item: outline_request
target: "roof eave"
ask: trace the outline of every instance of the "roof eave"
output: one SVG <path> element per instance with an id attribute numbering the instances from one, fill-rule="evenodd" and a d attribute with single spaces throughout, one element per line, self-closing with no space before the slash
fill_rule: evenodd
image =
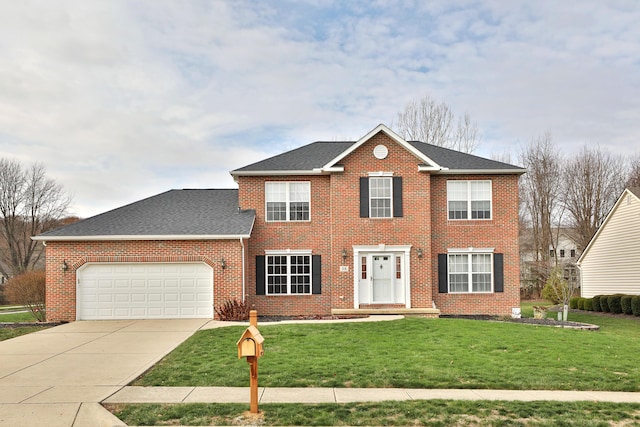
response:
<path id="1" fill-rule="evenodd" d="M 54 241 L 130 241 L 175 240 L 235 240 L 243 238 L 250 238 L 252 234 L 235 234 L 213 235 L 97 235 L 75 236 L 49 236 L 43 235 L 30 237 L 32 240 L 45 242 Z"/>
<path id="2" fill-rule="evenodd" d="M 523 175 L 527 170 L 519 169 L 441 169 L 435 172 L 440 174 L 455 175 L 469 175 L 473 174 L 482 175 L 490 175 L 513 174 Z"/>
<path id="3" fill-rule="evenodd" d="M 338 168 L 333 168 L 337 170 L 330 170 L 322 168 L 316 168 L 309 170 L 273 170 L 251 171 L 234 171 L 230 173 L 234 179 L 239 176 L 290 176 L 315 175 L 319 175 L 326 174 L 332 172 L 339 171 Z M 339 168 L 343 169 L 342 167 Z"/>

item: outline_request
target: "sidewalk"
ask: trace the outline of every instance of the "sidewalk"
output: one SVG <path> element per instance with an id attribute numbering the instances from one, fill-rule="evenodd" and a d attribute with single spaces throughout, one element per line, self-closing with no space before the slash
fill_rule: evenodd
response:
<path id="1" fill-rule="evenodd" d="M 259 403 L 336 403 L 439 399 L 458 400 L 555 401 L 591 401 L 625 403 L 640 403 L 640 393 L 628 392 L 593 391 L 522 390 L 447 389 L 361 388 L 268 388 L 260 387 L 259 392 Z M 136 387 L 126 386 L 102 402 L 105 403 L 249 403 L 249 387 Z"/>

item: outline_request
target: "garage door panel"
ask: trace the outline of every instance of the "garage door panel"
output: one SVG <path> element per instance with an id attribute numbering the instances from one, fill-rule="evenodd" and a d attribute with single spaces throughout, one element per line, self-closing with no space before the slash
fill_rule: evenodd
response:
<path id="1" fill-rule="evenodd" d="M 198 317 L 213 318 L 213 275 L 211 267 L 201 263 L 130 263 L 132 264 L 88 264 L 78 272 L 77 296 L 78 300 L 78 319 L 126 319 Z"/>

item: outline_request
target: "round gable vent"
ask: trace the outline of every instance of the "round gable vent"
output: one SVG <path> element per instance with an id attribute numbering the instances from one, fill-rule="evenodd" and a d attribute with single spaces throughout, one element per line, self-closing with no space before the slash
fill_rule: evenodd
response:
<path id="1" fill-rule="evenodd" d="M 388 154 L 388 150 L 386 146 L 382 145 L 378 145 L 374 148 L 373 152 L 374 156 L 378 159 L 384 159 L 386 158 Z"/>

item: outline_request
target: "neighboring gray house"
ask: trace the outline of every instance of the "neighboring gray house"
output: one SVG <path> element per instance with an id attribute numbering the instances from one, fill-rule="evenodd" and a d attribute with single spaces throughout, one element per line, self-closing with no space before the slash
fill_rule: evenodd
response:
<path id="1" fill-rule="evenodd" d="M 598 295 L 619 293 L 626 294 L 640 294 L 640 187 L 627 188 L 622 194 L 578 260 L 577 264 L 580 269 L 582 286 L 581 295 L 588 298 Z"/>

